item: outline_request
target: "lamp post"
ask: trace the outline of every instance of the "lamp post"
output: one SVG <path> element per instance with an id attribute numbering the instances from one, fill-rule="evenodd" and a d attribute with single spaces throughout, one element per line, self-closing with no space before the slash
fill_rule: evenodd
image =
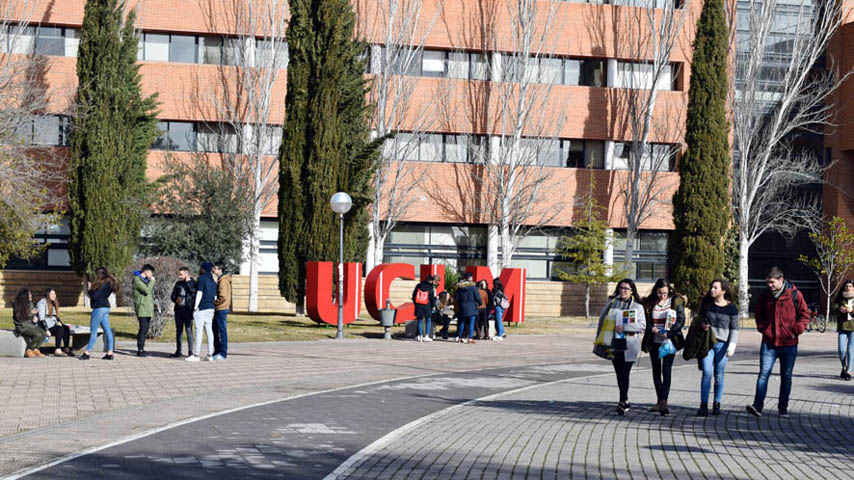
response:
<path id="1" fill-rule="evenodd" d="M 331 197 L 330 204 L 333 211 L 339 215 L 339 252 L 338 275 L 338 306 L 337 329 L 336 339 L 343 339 L 343 284 L 344 280 L 343 247 L 344 215 L 352 208 L 352 199 L 346 192 L 337 192 Z"/>

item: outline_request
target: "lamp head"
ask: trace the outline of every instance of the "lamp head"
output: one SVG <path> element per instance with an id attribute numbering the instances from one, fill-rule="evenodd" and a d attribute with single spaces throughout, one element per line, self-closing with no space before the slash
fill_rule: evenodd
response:
<path id="1" fill-rule="evenodd" d="M 345 214 L 351 209 L 352 205 L 352 199 L 347 193 L 343 192 L 336 192 L 331 198 L 330 203 L 332 210 L 336 213 L 341 214 Z"/>

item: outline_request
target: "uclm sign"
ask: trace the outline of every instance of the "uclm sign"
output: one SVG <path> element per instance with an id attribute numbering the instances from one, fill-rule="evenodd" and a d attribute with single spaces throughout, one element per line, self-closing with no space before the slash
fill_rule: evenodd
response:
<path id="1" fill-rule="evenodd" d="M 306 299 L 307 314 L 313 321 L 333 325 L 337 324 L 337 295 L 334 291 L 333 276 L 334 264 L 330 262 L 307 262 L 306 267 L 307 280 Z M 379 320 L 379 310 L 384 307 L 392 282 L 397 279 L 415 280 L 415 267 L 409 264 L 399 263 L 377 265 L 366 277 L 364 289 L 364 303 L 372 318 Z M 510 304 L 503 318 L 505 322 L 524 323 L 526 283 L 526 269 L 503 269 L 499 277 L 504 286 L 505 295 Z M 343 324 L 353 323 L 361 312 L 362 283 L 362 265 L 358 263 L 345 263 L 344 267 Z M 440 282 L 436 294 L 445 290 L 444 279 L 445 265 L 421 265 L 419 279 L 423 281 L 432 275 L 438 276 Z M 395 322 L 399 324 L 414 319 L 414 305 L 410 302 L 390 307 L 397 311 Z M 465 271 L 472 273 L 475 283 L 485 279 L 491 290 L 493 281 L 490 268 L 482 266 L 468 266 Z"/>

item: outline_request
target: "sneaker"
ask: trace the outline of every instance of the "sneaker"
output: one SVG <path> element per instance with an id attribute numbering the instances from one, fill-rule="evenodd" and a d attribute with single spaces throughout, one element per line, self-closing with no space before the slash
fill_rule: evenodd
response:
<path id="1" fill-rule="evenodd" d="M 422 342 L 422 336 L 418 335 L 417 337 L 416 335 L 416 341 L 418 342 Z"/>
<path id="2" fill-rule="evenodd" d="M 503 337 L 499 336 L 493 337 L 492 341 L 499 341 L 497 342 L 503 341 Z"/>
<path id="3" fill-rule="evenodd" d="M 712 415 L 720 415 L 721 411 L 721 404 L 718 402 L 714 402 L 713 404 Z"/>
<path id="4" fill-rule="evenodd" d="M 779 409 L 778 412 L 779 417 L 782 418 L 788 419 L 790 417 L 789 413 L 787 409 Z"/>
<path id="5" fill-rule="evenodd" d="M 627 401 L 625 402 L 619 402 L 622 404 L 623 408 L 625 411 L 629 411 L 631 408 L 631 404 Z"/>
<path id="6" fill-rule="evenodd" d="M 461 340 L 463 344 L 467 344 L 471 341 L 469 339 L 465 339 L 465 338 Z M 473 341 L 472 342 L 473 344 Z"/>
<path id="7" fill-rule="evenodd" d="M 38 355 L 33 351 L 35 350 L 26 350 L 25 355 L 26 358 L 38 358 Z"/>
<path id="8" fill-rule="evenodd" d="M 455 343 L 459 343 L 461 342 L 461 338 L 459 337 L 455 337 L 454 340 Z"/>
<path id="9" fill-rule="evenodd" d="M 209 354 L 206 358 L 206 361 L 211 362 L 215 359 L 210 355 Z"/>
<path id="10" fill-rule="evenodd" d="M 79 358 L 79 360 L 88 360 L 90 359 L 90 355 L 87 353 L 83 353 Z"/>
<path id="11" fill-rule="evenodd" d="M 138 351 L 136 354 L 136 356 L 141 357 L 146 357 L 148 356 L 147 352 L 143 351 Z"/>
<path id="12" fill-rule="evenodd" d="M 624 403 L 620 402 L 616 407 L 616 413 L 620 416 L 624 416 L 627 410 Z"/>
<path id="13" fill-rule="evenodd" d="M 212 357 L 213 362 L 214 361 L 216 361 L 225 360 L 225 356 L 224 358 L 221 354 L 217 354 Z"/>
<path id="14" fill-rule="evenodd" d="M 477 342 L 473 339 L 469 339 L 468 343 L 470 344 L 474 344 Z"/>
<path id="15" fill-rule="evenodd" d="M 75 357 L 75 355 L 73 351 L 69 348 L 70 349 L 65 350 L 66 355 L 69 357 Z"/>
<path id="16" fill-rule="evenodd" d="M 750 414 L 756 417 L 761 417 L 762 415 L 761 411 L 751 404 L 746 406 L 746 411 Z"/>
<path id="17" fill-rule="evenodd" d="M 62 351 L 58 349 L 56 351 L 55 349 L 54 356 L 57 357 L 64 357 L 68 355 Z"/>
<path id="18" fill-rule="evenodd" d="M 200 361 L 199 357 L 194 355 L 189 355 L 185 360 L 185 361 L 194 362 L 198 362 Z"/>
<path id="19" fill-rule="evenodd" d="M 169 355 L 169 358 L 178 358 L 182 357 L 182 353 L 180 352 L 176 352 L 174 353 Z"/>
<path id="20" fill-rule="evenodd" d="M 110 360 L 110 361 L 114 360 L 114 355 L 112 354 L 107 354 L 102 357 L 102 360 Z"/>
<path id="21" fill-rule="evenodd" d="M 423 341 L 426 342 L 433 342 L 433 339 L 431 337 L 427 336 L 425 336 L 424 338 L 423 336 Z"/>

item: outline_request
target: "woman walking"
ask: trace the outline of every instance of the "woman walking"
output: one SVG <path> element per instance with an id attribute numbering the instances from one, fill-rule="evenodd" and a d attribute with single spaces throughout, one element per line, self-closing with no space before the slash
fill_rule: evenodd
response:
<path id="1" fill-rule="evenodd" d="M 843 285 L 837 297 L 835 304 L 837 316 L 838 334 L 838 348 L 842 369 L 840 376 L 842 380 L 851 381 L 851 373 L 854 368 L 854 280 L 847 280 Z"/>
<path id="2" fill-rule="evenodd" d="M 657 412 L 664 416 L 670 413 L 667 404 L 671 383 L 671 372 L 675 354 L 670 354 L 660 359 L 659 354 L 660 347 L 669 340 L 676 345 L 682 346 L 683 340 L 681 331 L 685 323 L 684 301 L 675 291 L 672 285 L 662 278 L 657 280 L 649 296 L 645 298 L 643 303 L 646 316 L 649 320 L 646 325 L 642 346 L 642 350 L 649 353 L 657 399 L 657 404 L 649 409 L 650 412 Z"/>
<path id="3" fill-rule="evenodd" d="M 66 356 L 75 356 L 69 347 L 69 343 L 71 335 L 70 328 L 62 323 L 59 317 L 59 306 L 55 289 L 49 288 L 45 292 L 44 297 L 37 303 L 38 320 L 42 325 L 55 339 L 55 346 L 54 355 L 59 357 Z"/>
<path id="4" fill-rule="evenodd" d="M 98 267 L 95 272 L 95 281 L 90 283 L 88 287 L 91 306 L 93 310 L 90 317 L 90 338 L 84 353 L 80 356 L 80 360 L 90 360 L 89 352 L 93 349 L 97 340 L 99 326 L 103 329 L 106 340 L 106 353 L 102 360 L 114 360 L 113 349 L 114 340 L 109 320 L 110 308 L 109 296 L 113 293 L 118 293 L 118 283 L 112 274 L 105 267 Z"/>
<path id="5" fill-rule="evenodd" d="M 614 356 L 612 362 L 616 374 L 619 391 L 619 401 L 616 409 L 617 415 L 624 415 L 630 408 L 628 396 L 630 371 L 640 352 L 641 343 L 639 334 L 645 331 L 646 321 L 643 307 L 640 302 L 640 298 L 633 280 L 626 278 L 619 282 L 613 295 L 600 314 L 598 331 L 602 329 L 603 324 L 607 316 L 612 315 L 615 321 L 613 349 Z"/>
<path id="6" fill-rule="evenodd" d="M 701 404 L 696 416 L 704 417 L 709 415 L 708 400 L 711 388 L 712 377 L 714 376 L 714 401 L 712 411 L 713 416 L 720 414 L 722 396 L 724 384 L 724 375 L 728 358 L 734 354 L 737 345 L 739 324 L 738 319 L 738 310 L 732 302 L 732 295 L 731 288 L 727 281 L 722 279 L 717 279 L 712 281 L 708 292 L 701 302 L 699 314 L 704 332 L 711 328 L 715 339 L 714 346 L 702 361 Z"/>
<path id="7" fill-rule="evenodd" d="M 25 358 L 38 358 L 44 356 L 37 347 L 44 341 L 46 334 L 45 330 L 39 327 L 37 323 L 37 313 L 32 304 L 32 296 L 29 289 L 23 288 L 18 291 L 13 304 L 13 311 L 14 333 L 23 338 L 26 344 Z"/>

